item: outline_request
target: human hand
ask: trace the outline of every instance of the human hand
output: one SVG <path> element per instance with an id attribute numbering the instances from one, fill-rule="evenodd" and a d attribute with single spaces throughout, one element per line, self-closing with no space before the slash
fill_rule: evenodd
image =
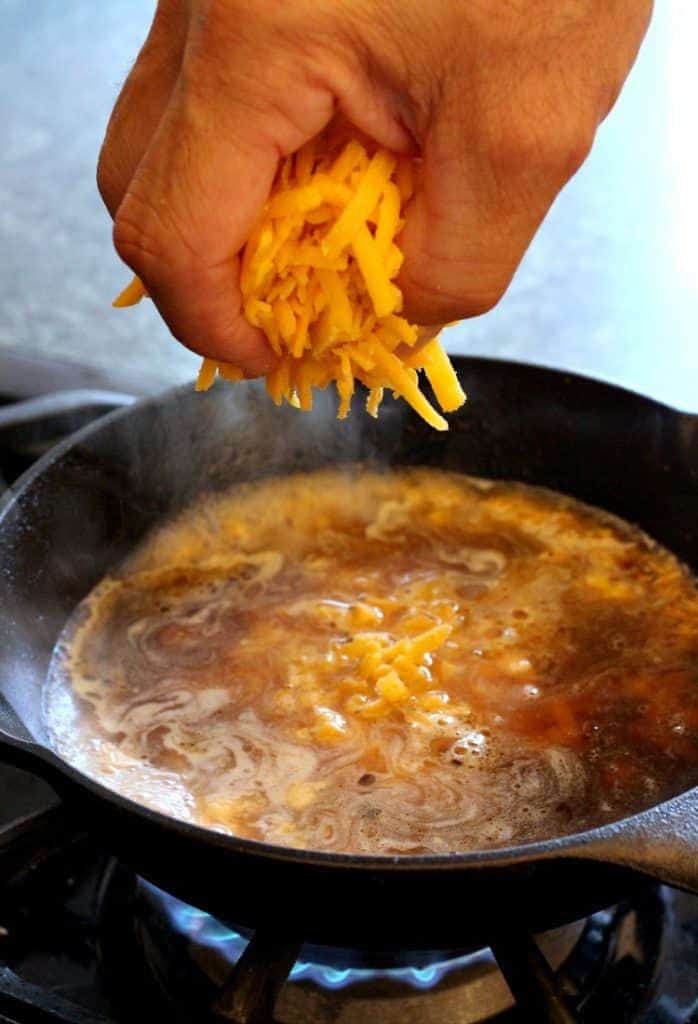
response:
<path id="1" fill-rule="evenodd" d="M 422 158 L 421 183 L 410 205 L 401 242 L 406 257 L 400 277 L 407 317 L 420 324 L 436 324 L 484 313 L 501 298 L 528 245 L 557 194 L 586 158 L 599 123 L 612 107 L 633 62 L 651 14 L 651 0 L 429 0 L 257 0 L 160 0 L 150 33 L 115 105 L 100 157 L 97 184 L 114 221 L 114 244 L 121 258 L 139 275 L 175 337 L 198 353 L 238 365 L 250 376 L 268 371 L 276 360 L 262 333 L 243 318 L 238 280 L 238 256 L 265 202 L 280 158 L 296 150 L 340 116 L 383 147 Z"/>

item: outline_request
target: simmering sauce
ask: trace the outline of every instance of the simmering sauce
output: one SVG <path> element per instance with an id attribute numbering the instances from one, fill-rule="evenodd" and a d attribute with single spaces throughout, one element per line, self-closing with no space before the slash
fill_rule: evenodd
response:
<path id="1" fill-rule="evenodd" d="M 238 487 L 226 496 L 208 499 L 152 536 L 121 569 L 101 582 L 77 610 L 56 648 L 45 696 L 45 714 L 54 746 L 68 760 L 111 787 L 162 812 L 227 833 L 300 848 L 385 854 L 443 853 L 512 845 L 580 830 L 625 816 L 698 783 L 698 594 L 696 582 L 675 558 L 629 525 L 558 494 L 517 484 L 494 483 L 425 469 L 379 473 L 359 469 L 284 477 Z"/>

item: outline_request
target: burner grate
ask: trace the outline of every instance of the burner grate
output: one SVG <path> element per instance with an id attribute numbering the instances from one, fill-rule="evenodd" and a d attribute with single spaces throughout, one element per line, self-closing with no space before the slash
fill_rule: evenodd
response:
<path id="1" fill-rule="evenodd" d="M 310 979 L 319 970 L 296 936 L 282 936 L 274 928 L 257 931 L 241 956 L 231 957 L 226 941 L 210 942 L 233 934 L 230 928 L 181 903 L 145 882 L 96 848 L 57 804 L 25 815 L 0 831 L 0 876 L 4 881 L 0 935 L 0 1021 L 35 1024 L 131 1024 L 134 1020 L 163 1018 L 182 1024 L 229 1021 L 244 1024 L 471 1024 L 482 1021 L 601 1024 L 687 1024 L 698 1019 L 698 933 L 695 898 L 651 885 L 636 894 L 630 904 L 597 914 L 587 921 L 532 940 L 524 934 L 493 938 L 492 946 L 517 1002 L 517 1008 L 490 954 L 459 955 L 431 988 L 417 989 L 406 982 L 404 970 L 333 968 L 337 981 L 352 980 L 345 988 L 323 987 Z M 286 982 L 298 956 L 316 972 L 302 971 Z"/>
<path id="2" fill-rule="evenodd" d="M 596 914 L 587 921 L 540 936 L 535 942 L 524 933 L 492 941 L 504 978 L 488 951 L 457 958 L 450 973 L 443 971 L 433 988 L 418 990 L 404 981 L 404 970 L 332 968 L 347 983 L 341 990 L 309 981 L 309 971 L 291 972 L 299 957 L 308 968 L 308 953 L 295 936 L 282 937 L 272 928 L 258 931 L 249 942 L 237 934 L 232 956 L 230 938 L 235 933 L 227 926 L 185 905 L 114 864 L 112 881 L 105 887 L 105 934 L 111 944 L 102 948 L 102 960 L 113 990 L 123 990 L 125 973 L 141 971 L 141 982 L 150 992 L 154 1005 L 165 1006 L 172 1020 L 245 1024 L 405 1024 L 473 1024 L 486 1020 L 556 1024 L 596 1024 L 607 1019 L 619 1024 L 642 1020 L 662 962 L 661 950 L 670 914 L 666 906 L 672 895 L 649 886 L 632 904 Z M 133 951 L 133 960 L 114 971 L 115 956 L 126 947 Z M 613 998 L 625 973 L 630 983 L 623 986 L 623 998 Z M 328 968 L 313 964 L 313 978 Z M 611 1019 L 604 1015 L 609 1005 L 618 1008 Z"/>

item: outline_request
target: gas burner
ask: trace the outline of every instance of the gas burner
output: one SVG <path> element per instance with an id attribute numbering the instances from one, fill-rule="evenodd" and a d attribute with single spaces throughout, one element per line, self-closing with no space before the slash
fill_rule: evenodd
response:
<path id="1" fill-rule="evenodd" d="M 282 1024 L 400 1024 L 413 1021 L 423 1024 L 476 1024 L 481 1021 L 612 1022 L 616 1024 L 646 1019 L 654 1024 L 674 1024 L 691 1020 L 678 1006 L 650 1006 L 663 968 L 663 949 L 675 919 L 673 893 L 650 885 L 633 901 L 530 939 L 512 934 L 492 941 L 497 959 L 490 949 L 415 957 L 394 955 L 389 966 L 369 962 L 342 964 L 342 952 L 303 946 L 278 936 L 257 933 L 252 941 L 229 925 L 186 904 L 113 864 L 104 879 L 101 904 L 100 945 L 102 974 L 127 1019 L 134 982 L 139 993 L 148 992 L 148 1005 L 176 1021 L 272 1021 Z M 265 1001 L 269 1016 L 258 1016 Z M 514 1011 L 512 991 L 516 992 L 518 1012 Z"/>
<path id="2" fill-rule="evenodd" d="M 82 825 L 55 803 L 44 809 L 27 812 L 0 831 L 0 875 L 3 887 L 0 920 L 0 1020 L 11 1024 L 131 1024 L 135 1021 L 166 1018 L 174 1024 L 217 1022 L 301 1024 L 472 1024 L 482 1021 L 525 1024 L 698 1024 L 698 917 L 695 897 L 648 883 L 630 902 L 532 939 L 512 926 L 507 936 L 492 936 L 493 950 L 439 952 L 417 961 L 403 953 L 384 961 L 342 963 L 342 951 L 303 947 L 283 931 L 284 918 L 248 939 L 228 925 L 160 891 L 105 854 L 81 833 Z"/>

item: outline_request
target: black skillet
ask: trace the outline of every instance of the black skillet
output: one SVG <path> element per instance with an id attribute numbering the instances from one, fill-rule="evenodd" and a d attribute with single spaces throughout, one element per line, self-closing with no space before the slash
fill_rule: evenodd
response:
<path id="1" fill-rule="evenodd" d="M 376 858 L 290 850 L 229 837 L 173 820 L 128 800 L 81 775 L 48 749 L 41 716 L 42 687 L 55 638 L 77 602 L 153 526 L 203 493 L 249 479 L 356 460 L 437 466 L 487 477 L 516 479 L 559 489 L 636 523 L 698 570 L 698 419 L 622 389 L 557 371 L 483 359 L 457 359 L 458 372 L 471 398 L 444 435 L 430 430 L 401 403 L 387 401 L 377 423 L 365 415 L 357 402 L 349 421 L 337 423 L 332 400 L 323 395 L 311 415 L 274 407 L 258 384 L 219 385 L 203 396 L 187 387 L 110 414 L 53 449 L 20 480 L 0 507 L 0 755 L 48 779 L 88 830 L 145 877 L 179 897 L 243 927 L 287 927 L 308 942 L 368 950 L 453 948 L 486 941 L 486 931 L 504 921 L 540 931 L 614 903 L 648 875 L 698 892 L 698 788 L 626 820 L 584 833 L 509 849 L 453 856 Z"/>

